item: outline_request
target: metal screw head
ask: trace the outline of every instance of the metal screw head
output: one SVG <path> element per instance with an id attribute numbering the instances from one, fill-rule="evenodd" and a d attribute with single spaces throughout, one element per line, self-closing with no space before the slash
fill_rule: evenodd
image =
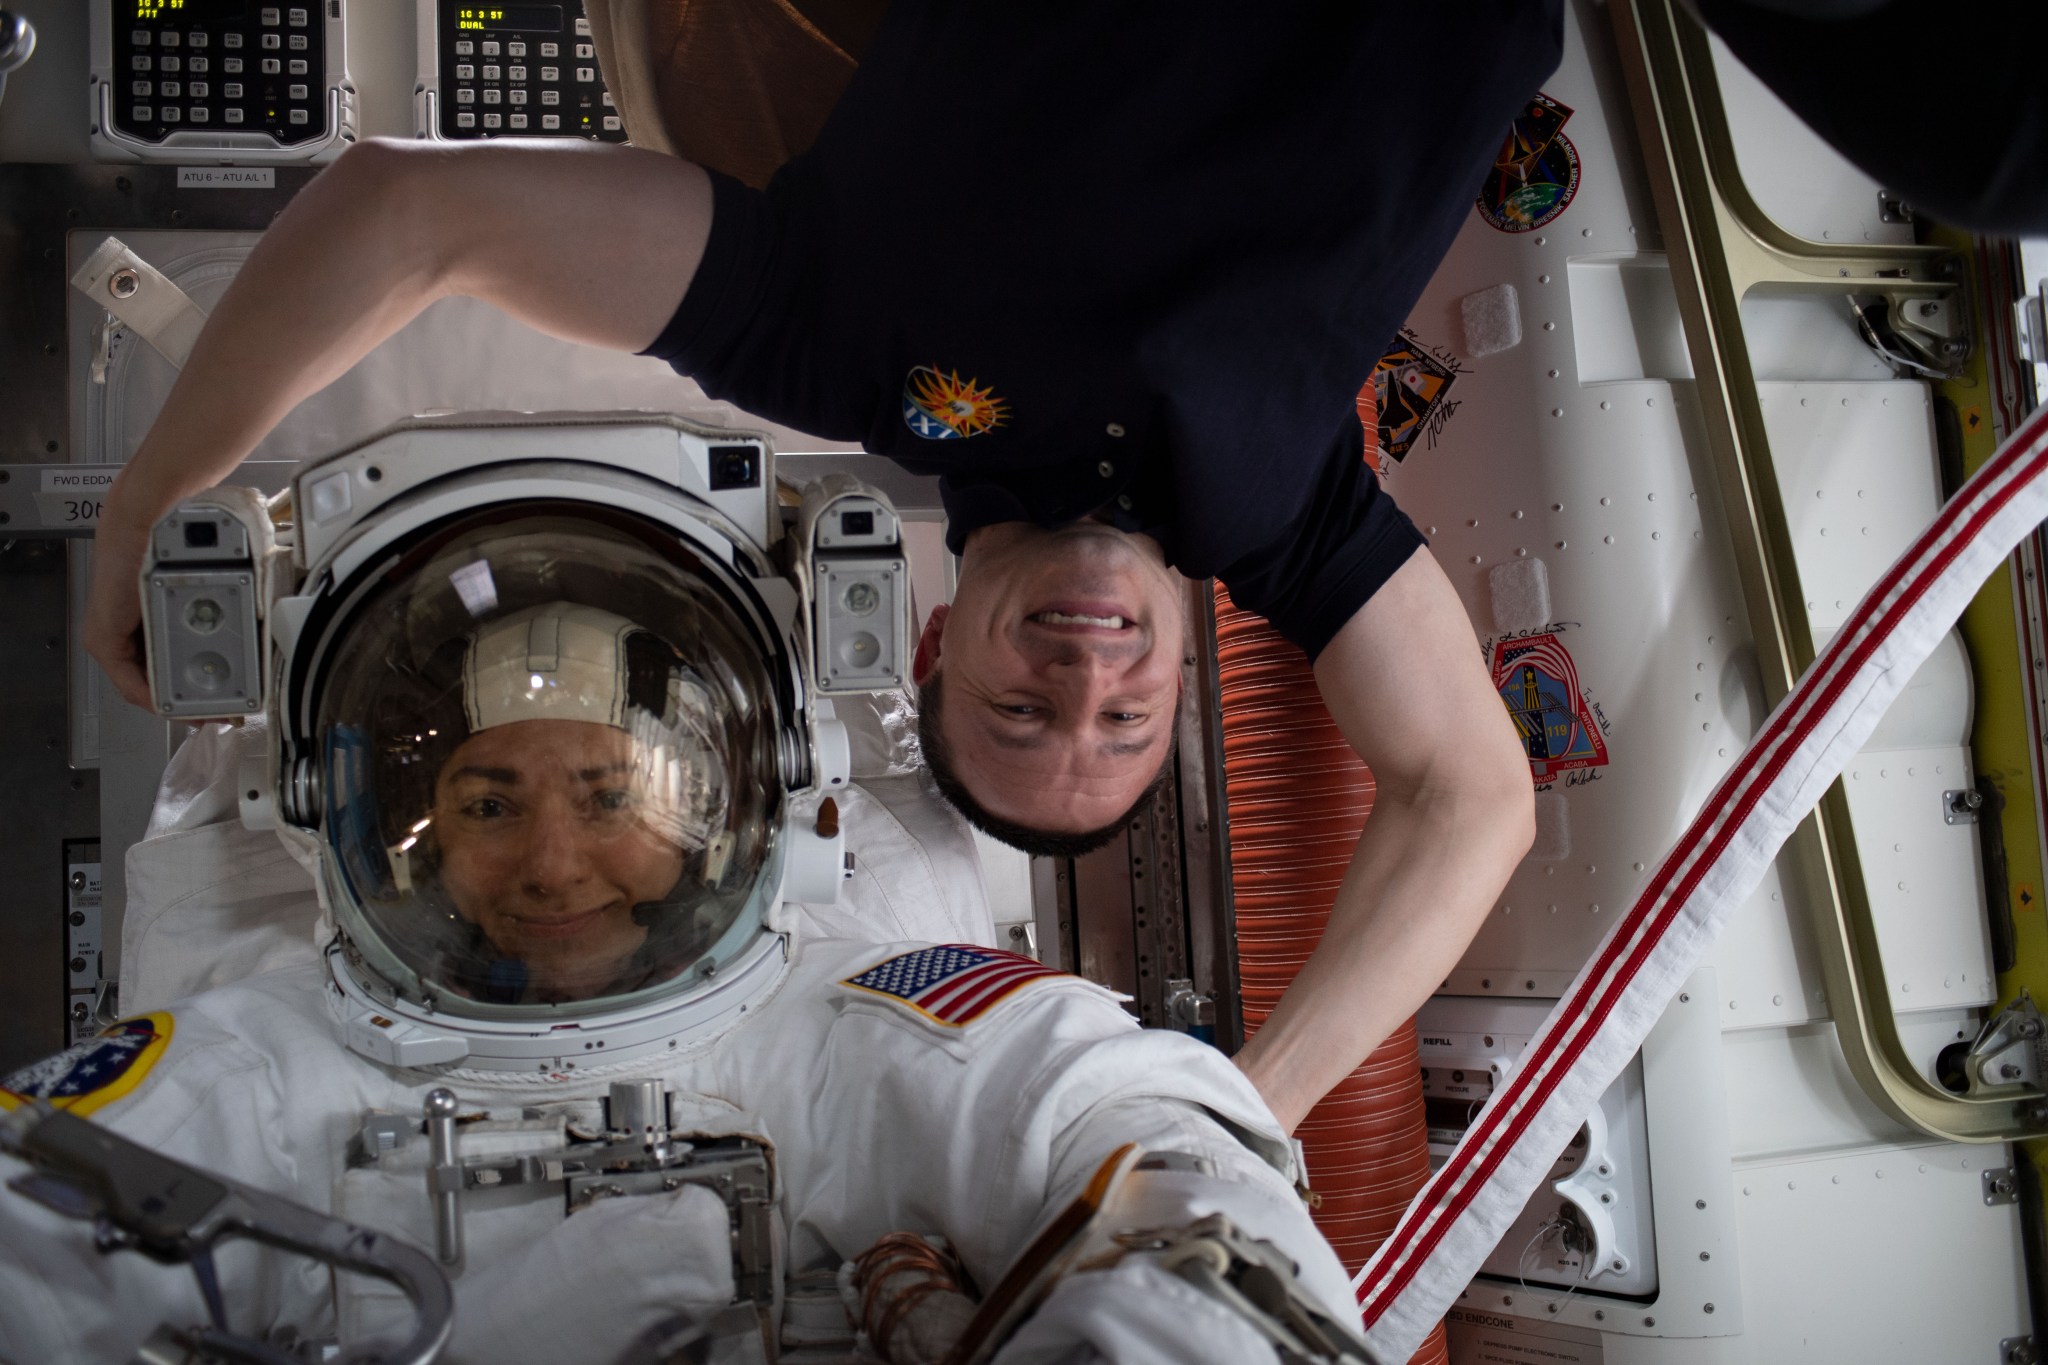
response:
<path id="1" fill-rule="evenodd" d="M 138 273 L 132 269 L 124 269 L 114 273 L 108 280 L 108 288 L 111 295 L 118 299 L 127 299 L 133 297 L 139 290 L 140 282 Z"/>
<path id="2" fill-rule="evenodd" d="M 86 874 L 82 871 L 74 871 L 70 879 L 70 884 L 73 890 L 81 891 L 85 888 L 87 881 Z"/>
<path id="3" fill-rule="evenodd" d="M 1928 319 L 1935 316 L 1940 312 L 1940 305 L 1932 301 L 1925 301 L 1919 305 L 1919 315 Z"/>

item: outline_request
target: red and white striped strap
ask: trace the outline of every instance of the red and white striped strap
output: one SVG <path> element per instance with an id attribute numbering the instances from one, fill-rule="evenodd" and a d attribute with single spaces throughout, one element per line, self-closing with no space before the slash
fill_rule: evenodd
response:
<path id="1" fill-rule="evenodd" d="M 1407 1360 L 1478 1271 L 1599 1097 L 1622 1071 L 1724 923 L 1761 880 L 1776 852 L 1853 756 L 1983 583 L 2048 513 L 2048 407 L 2025 422 L 1878 582 L 1770 717 L 1573 982 L 1504 1083 L 1354 1282 L 1368 1342 L 1388 1360 Z"/>

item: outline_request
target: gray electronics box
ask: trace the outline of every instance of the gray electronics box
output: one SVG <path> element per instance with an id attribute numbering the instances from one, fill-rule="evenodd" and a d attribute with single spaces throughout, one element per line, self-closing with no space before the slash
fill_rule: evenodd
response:
<path id="1" fill-rule="evenodd" d="M 159 714 L 182 718 L 217 718 L 241 716 L 262 710 L 261 641 L 254 556 L 246 527 L 227 509 L 189 505 L 176 509 L 152 530 L 152 558 L 144 604 L 149 667 L 153 696 Z"/>

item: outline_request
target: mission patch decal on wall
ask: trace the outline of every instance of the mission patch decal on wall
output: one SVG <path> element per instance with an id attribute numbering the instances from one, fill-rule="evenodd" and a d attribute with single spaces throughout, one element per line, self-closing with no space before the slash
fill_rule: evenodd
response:
<path id="1" fill-rule="evenodd" d="M 928 440 L 966 439 L 993 430 L 1009 417 L 1008 404 L 994 394 L 993 389 L 974 379 L 962 379 L 956 371 L 944 371 L 928 366 L 916 366 L 907 375 L 902 397 L 902 416 L 911 433 Z"/>
<path id="2" fill-rule="evenodd" d="M 1491 671 L 1494 684 L 1509 712 L 1530 764 L 1532 777 L 1539 786 L 1549 784 L 1564 774 L 1608 766 L 1609 756 L 1596 711 L 1583 692 L 1572 656 L 1557 633 L 1545 632 L 1499 640 L 1493 645 Z"/>
<path id="3" fill-rule="evenodd" d="M 1450 397 L 1451 387 L 1464 368 L 1452 352 L 1427 344 L 1405 327 L 1375 366 L 1371 380 L 1375 393 L 1381 462 L 1401 462 L 1420 439 L 1431 447 L 1459 404 Z"/>
<path id="4" fill-rule="evenodd" d="M 1477 199 L 1477 209 L 1487 224 L 1502 232 L 1519 233 L 1541 228 L 1562 214 L 1575 196 L 1580 182 L 1580 162 L 1573 144 L 1561 131 L 1573 109 L 1539 93 L 1513 122 Z"/>

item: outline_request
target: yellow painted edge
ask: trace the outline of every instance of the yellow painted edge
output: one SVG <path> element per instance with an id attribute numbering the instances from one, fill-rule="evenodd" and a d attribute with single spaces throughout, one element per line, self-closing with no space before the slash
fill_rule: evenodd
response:
<path id="1" fill-rule="evenodd" d="M 2006 802 L 2002 818 L 2016 950 L 2014 970 L 1999 974 L 1999 1007 L 2030 988 L 2037 1002 L 2048 1002 L 2048 877 L 2044 877 L 2033 771 L 2035 757 L 2028 722 L 2023 656 L 2020 651 L 2013 565 L 2010 560 L 2006 571 L 1992 576 L 1965 610 L 1959 625 L 1972 665 L 1975 710 L 1970 750 L 1977 775 L 1991 777 Z M 1978 406 L 1988 415 L 1995 410 L 1981 334 L 1962 375 L 1933 387 L 1961 413 Z M 1976 433 L 1962 432 L 1964 474 L 1974 473 L 1996 452 L 1997 436 L 1989 420 Z M 1924 239 L 1963 254 L 1975 270 L 1975 238 L 1959 230 L 1934 226 Z M 2021 1160 L 2030 1160 L 2048 1188 L 2048 1137 L 2014 1146 Z M 2032 889 L 2033 905 L 2022 908 L 2017 897 L 2022 886 Z M 1972 296 L 1971 309 L 1982 307 L 1982 299 Z"/>

